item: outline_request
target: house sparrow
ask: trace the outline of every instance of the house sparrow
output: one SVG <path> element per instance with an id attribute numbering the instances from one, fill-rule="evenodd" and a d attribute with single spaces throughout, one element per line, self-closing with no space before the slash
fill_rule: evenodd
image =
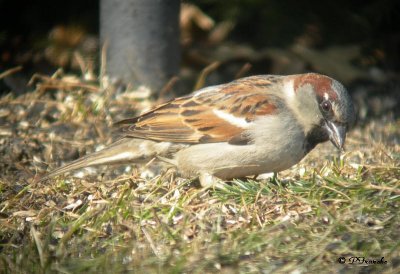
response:
<path id="1" fill-rule="evenodd" d="M 187 96 L 174 99 L 155 108 L 139 116 L 116 123 L 123 138 L 104 149 L 88 155 L 49 173 L 45 178 L 51 177 L 80 168 L 97 165 L 147 161 L 155 157 L 175 166 L 183 177 L 199 177 L 202 185 L 209 185 L 215 179 L 225 180 L 270 172 L 277 172 L 287 169 L 297 163 L 318 144 L 329 140 L 339 149 L 343 148 L 347 130 L 355 120 L 355 114 L 351 98 L 341 83 L 329 77 L 313 73 L 283 76 L 265 75 L 242 78 L 229 83 L 203 88 Z"/>

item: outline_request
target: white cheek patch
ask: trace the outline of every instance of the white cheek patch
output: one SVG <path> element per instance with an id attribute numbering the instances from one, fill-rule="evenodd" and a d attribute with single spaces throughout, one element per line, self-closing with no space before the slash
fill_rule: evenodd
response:
<path id="1" fill-rule="evenodd" d="M 323 97 L 324 97 L 325 100 L 329 100 L 329 94 L 325 92 Z"/>
<path id="2" fill-rule="evenodd" d="M 283 90 L 286 96 L 286 98 L 293 99 L 295 97 L 294 82 L 295 81 L 292 80 L 285 82 L 283 88 Z"/>
<path id="3" fill-rule="evenodd" d="M 243 128 L 248 128 L 252 123 L 247 122 L 244 118 L 235 117 L 234 115 L 230 114 L 220 110 L 214 109 L 213 112 L 216 115 L 220 118 L 228 122 L 233 125 Z"/>

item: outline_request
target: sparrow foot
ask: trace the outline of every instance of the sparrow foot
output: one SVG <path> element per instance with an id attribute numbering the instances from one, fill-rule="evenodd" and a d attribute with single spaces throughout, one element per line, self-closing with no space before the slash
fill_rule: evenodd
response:
<path id="1" fill-rule="evenodd" d="M 199 179 L 200 183 L 203 188 L 208 188 L 212 187 L 222 189 L 226 188 L 225 187 L 225 182 L 220 179 L 208 173 L 201 173 L 199 177 Z"/>

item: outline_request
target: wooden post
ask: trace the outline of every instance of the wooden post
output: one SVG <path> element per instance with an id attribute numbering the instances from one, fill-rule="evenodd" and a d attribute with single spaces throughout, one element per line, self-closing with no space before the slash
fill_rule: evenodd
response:
<path id="1" fill-rule="evenodd" d="M 176 76 L 179 72 L 180 60 L 179 29 L 180 0 L 100 0 L 100 33 L 102 44 L 107 43 L 107 61 L 106 72 L 109 76 L 120 78 L 126 83 L 130 83 L 134 86 L 143 85 L 149 87 L 156 95 L 172 76 Z"/>

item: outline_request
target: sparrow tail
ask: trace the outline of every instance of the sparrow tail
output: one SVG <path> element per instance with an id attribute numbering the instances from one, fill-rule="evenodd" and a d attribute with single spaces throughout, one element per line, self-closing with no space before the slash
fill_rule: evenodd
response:
<path id="1" fill-rule="evenodd" d="M 148 160 L 163 151 L 157 151 L 157 144 L 151 141 L 146 141 L 130 138 L 124 138 L 115 142 L 109 146 L 99 151 L 87 155 L 63 166 L 55 169 L 44 176 L 38 179 L 38 181 L 42 181 L 68 172 L 82 168 L 107 164 L 108 165 L 116 164 L 133 163 L 131 162 L 139 163 Z"/>

